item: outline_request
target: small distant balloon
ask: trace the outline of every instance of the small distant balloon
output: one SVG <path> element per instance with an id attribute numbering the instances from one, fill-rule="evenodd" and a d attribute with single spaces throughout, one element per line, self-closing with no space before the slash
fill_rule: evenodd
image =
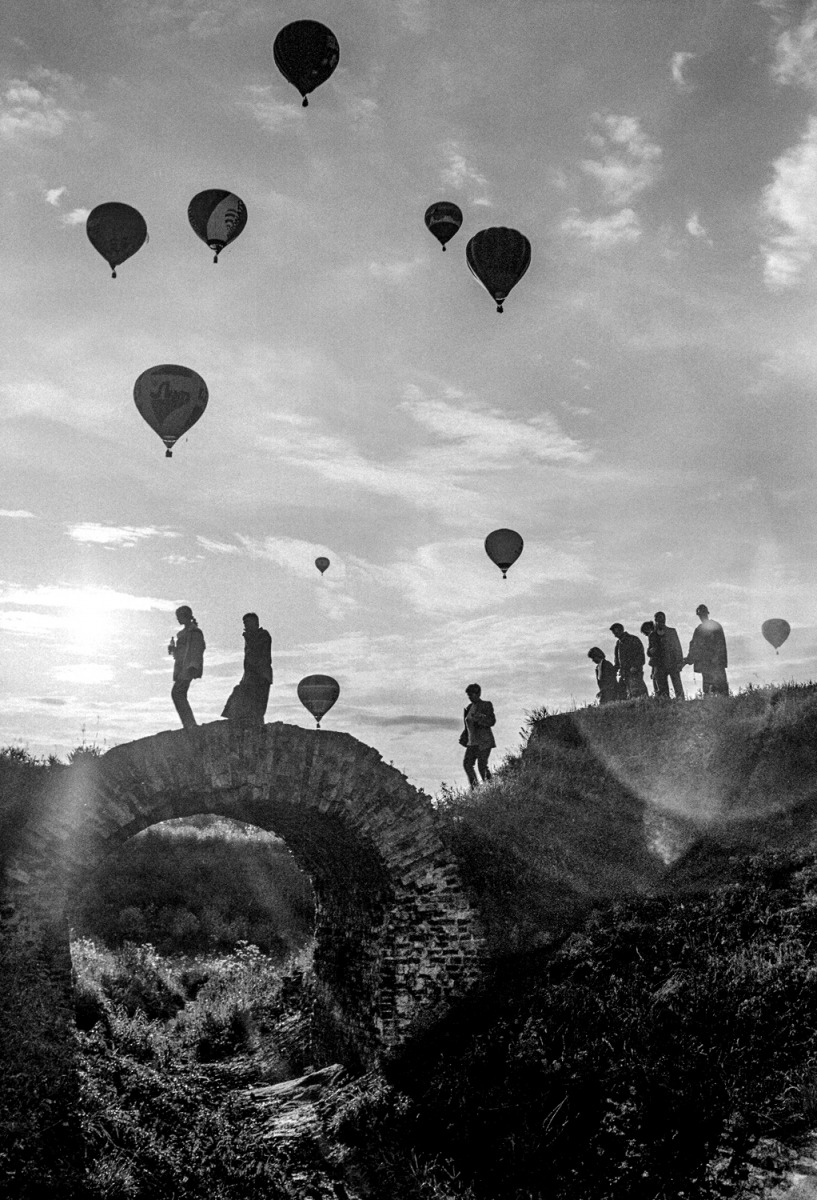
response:
<path id="1" fill-rule="evenodd" d="M 274 41 L 273 52 L 274 61 L 280 72 L 302 95 L 304 108 L 308 105 L 307 95 L 331 76 L 339 61 L 339 43 L 334 33 L 326 26 L 316 20 L 298 20 L 287 25 L 280 30 Z"/>
<path id="2" fill-rule="evenodd" d="M 243 201 L 236 195 L 222 189 L 208 189 L 195 195 L 188 206 L 188 218 L 193 231 L 215 252 L 214 262 L 218 262 L 218 255 L 224 248 L 238 237 L 245 227 L 247 219 L 247 211 Z"/>
<path id="3" fill-rule="evenodd" d="M 791 628 L 788 622 L 784 619 L 780 618 L 765 620 L 761 627 L 762 636 L 779 652 L 779 648 L 786 640 L 790 634 Z"/>
<path id="4" fill-rule="evenodd" d="M 446 201 L 440 201 L 429 206 L 425 213 L 424 220 L 428 229 L 442 245 L 442 250 L 445 251 L 447 242 L 456 234 L 463 222 L 463 214 L 456 204 Z"/>
<path id="5" fill-rule="evenodd" d="M 299 700 L 316 719 L 317 728 L 320 728 L 320 719 L 329 711 L 336 701 L 340 693 L 340 687 L 335 679 L 326 675 L 317 674 L 308 676 L 301 680 L 296 688 Z"/>
<path id="6" fill-rule="evenodd" d="M 112 277 L 116 279 L 116 268 L 138 251 L 147 239 L 147 227 L 144 219 L 138 210 L 127 204 L 119 202 L 108 202 L 97 206 L 90 212 L 86 220 L 86 233 L 92 245 L 108 263 L 112 270 Z"/>
<path id="7" fill-rule="evenodd" d="M 315 565 L 321 574 L 322 575 L 330 565 L 330 559 L 324 556 L 320 556 L 315 559 Z"/>
<path id="8" fill-rule="evenodd" d="M 485 538 L 485 550 L 489 557 L 501 569 L 503 578 L 507 577 L 506 572 L 521 554 L 524 544 L 522 537 L 515 531 L 503 528 L 495 530 Z"/>
<path id="9" fill-rule="evenodd" d="M 498 312 L 503 313 L 503 301 L 529 268 L 531 257 L 531 246 L 529 240 L 517 230 L 502 227 L 492 227 L 480 231 L 471 238 L 466 247 L 466 258 L 470 271 L 483 285 L 496 302 Z"/>
<path id="10" fill-rule="evenodd" d="M 134 400 L 142 417 L 166 444 L 166 457 L 172 457 L 172 448 L 176 441 L 198 421 L 207 406 L 208 390 L 204 379 L 190 368 L 171 364 L 150 367 L 138 377 L 134 386 Z"/>

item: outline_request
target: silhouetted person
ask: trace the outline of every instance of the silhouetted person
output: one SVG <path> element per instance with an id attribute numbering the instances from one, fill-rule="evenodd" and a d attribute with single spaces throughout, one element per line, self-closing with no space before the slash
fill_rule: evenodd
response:
<path id="1" fill-rule="evenodd" d="M 640 627 L 641 635 L 647 639 L 646 657 L 650 672 L 650 678 L 653 685 L 653 691 L 657 695 L 655 676 L 655 663 L 656 655 L 655 626 L 653 621 L 644 621 Z"/>
<path id="2" fill-rule="evenodd" d="M 628 699 L 649 695 L 643 677 L 645 658 L 644 648 L 640 639 L 635 635 L 627 633 L 621 623 L 617 622 L 609 627 L 616 639 L 614 663 L 618 679 Z"/>
<path id="3" fill-rule="evenodd" d="M 488 762 L 491 750 L 496 744 L 490 728 L 496 723 L 492 702 L 481 699 L 481 687 L 477 684 L 471 684 L 465 690 L 470 702 L 463 711 L 464 728 L 459 740 L 466 749 L 463 761 L 463 765 L 471 787 L 476 788 L 478 782 L 474 769 L 475 762 L 483 782 L 491 778 Z"/>
<path id="4" fill-rule="evenodd" d="M 271 637 L 268 631 L 261 627 L 257 613 L 248 613 L 243 616 L 245 648 L 243 677 L 230 695 L 221 716 L 240 723 L 253 724 L 263 724 L 273 677 L 271 658 Z"/>
<path id="5" fill-rule="evenodd" d="M 600 705 L 616 701 L 621 698 L 615 667 L 606 657 L 605 652 L 598 647 L 592 647 L 588 652 L 588 656 L 595 664 L 595 671 L 598 690 L 597 697 Z"/>
<path id="6" fill-rule="evenodd" d="M 174 657 L 173 682 L 171 696 L 184 728 L 196 727 L 197 723 L 187 698 L 189 687 L 193 679 L 200 678 L 203 673 L 203 657 L 206 646 L 203 634 L 198 625 L 189 606 L 178 607 L 175 614 L 177 620 L 183 627 L 175 638 L 171 637 L 168 647 L 168 653 Z"/>
<path id="7" fill-rule="evenodd" d="M 693 634 L 684 664 L 692 664 L 694 672 L 702 674 L 702 689 L 705 694 L 715 694 L 730 695 L 726 673 L 727 661 L 727 651 L 724 630 L 720 624 L 709 617 L 709 611 L 706 605 L 702 604 L 695 609 L 700 621 Z"/>
<path id="8" fill-rule="evenodd" d="M 681 677 L 681 671 L 684 665 L 684 657 L 679 636 L 676 629 L 666 625 L 666 615 L 661 611 L 654 613 L 654 633 L 651 641 L 653 661 L 653 677 L 656 696 L 663 696 L 669 698 L 669 682 L 673 684 L 674 699 L 685 699 L 685 694 Z"/>

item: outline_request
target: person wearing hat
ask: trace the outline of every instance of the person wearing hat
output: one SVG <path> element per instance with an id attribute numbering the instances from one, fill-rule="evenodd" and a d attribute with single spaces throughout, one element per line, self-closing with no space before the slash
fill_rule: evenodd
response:
<path id="1" fill-rule="evenodd" d="M 183 627 L 175 638 L 171 637 L 168 647 L 168 653 L 174 657 L 173 682 L 171 697 L 185 729 L 195 727 L 197 723 L 187 698 L 189 687 L 193 679 L 200 678 L 203 673 L 203 655 L 206 647 L 203 634 L 198 625 L 189 606 L 183 605 L 176 610 L 176 619 Z"/>
<path id="2" fill-rule="evenodd" d="M 700 622 L 693 633 L 688 653 L 682 665 L 692 665 L 694 672 L 702 674 L 702 689 L 704 694 L 714 694 L 729 695 L 729 690 L 726 672 L 727 662 L 726 640 L 723 628 L 718 622 L 711 619 L 707 605 L 701 604 L 695 609 Z"/>
<path id="3" fill-rule="evenodd" d="M 464 727 L 459 739 L 460 745 L 466 747 L 463 765 L 471 787 L 476 788 L 478 782 L 474 768 L 475 762 L 483 782 L 491 778 L 488 762 L 491 750 L 496 744 L 491 729 L 496 720 L 492 703 L 481 699 L 481 686 L 475 683 L 465 688 L 469 701 L 463 713 Z"/>
<path id="4" fill-rule="evenodd" d="M 607 659 L 603 650 L 598 647 L 592 647 L 588 652 L 588 656 L 595 664 L 596 680 L 599 688 L 597 696 L 600 705 L 616 701 L 621 698 L 614 665 Z"/>
<path id="5" fill-rule="evenodd" d="M 616 640 L 614 664 L 619 681 L 628 699 L 647 696 L 648 692 L 643 677 L 645 658 L 644 648 L 640 639 L 635 635 L 627 633 L 619 621 L 609 627 Z"/>

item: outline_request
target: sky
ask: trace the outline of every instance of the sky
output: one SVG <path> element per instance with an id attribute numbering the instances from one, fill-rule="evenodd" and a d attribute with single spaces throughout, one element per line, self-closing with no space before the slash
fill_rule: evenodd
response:
<path id="1" fill-rule="evenodd" d="M 5 0 L 0 18 L 0 193 L 3 245 L 0 369 L 0 743 L 63 756 L 82 741 L 106 748 L 179 725 L 170 697 L 175 607 L 190 604 L 207 639 L 204 677 L 189 692 L 199 722 L 216 720 L 242 669 L 242 613 L 255 610 L 273 638 L 274 679 L 267 719 L 315 727 L 296 695 L 297 681 L 313 672 L 334 675 L 342 690 L 323 727 L 352 733 L 430 794 L 465 783 L 458 740 L 467 684 L 478 681 L 497 713 L 495 762 L 519 748 L 529 713 L 594 703 L 592 645 L 613 653 L 612 622 L 634 631 L 660 607 L 687 647 L 702 601 L 727 632 L 732 688 L 813 679 L 817 655 L 815 431 L 817 362 L 817 3 L 779 0 L 365 0 L 264 3 L 238 0 Z M 166 362 L 190 366 L 208 382 L 209 408 L 169 458 L 134 406 L 133 383 L 147 367 Z M 306 107 L 272 62 L 278 29 L 303 16 L 325 22 L 340 40 L 340 65 Z M 464 261 L 468 238 L 491 225 L 517 228 L 532 242 L 532 263 L 500 314 Z M 89 210 L 112 199 L 134 205 L 146 219 L 150 241 L 112 277 L 84 231 Z M 234 191 L 247 205 L 248 225 L 217 263 L 187 223 L 188 201 L 206 187 Z M 422 222 L 427 205 L 445 198 L 461 206 L 465 222 L 444 255 Z M 526 545 L 505 580 L 483 550 L 487 533 L 515 528 Z M 786 617 L 793 631 L 777 656 L 759 630 L 767 617 Z M 701 682 L 686 668 L 688 695 Z"/>

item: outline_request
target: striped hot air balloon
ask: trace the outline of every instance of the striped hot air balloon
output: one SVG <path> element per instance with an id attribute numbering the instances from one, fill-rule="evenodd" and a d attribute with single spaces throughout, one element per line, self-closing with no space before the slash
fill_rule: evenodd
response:
<path id="1" fill-rule="evenodd" d="M 218 255 L 224 248 L 238 237 L 245 227 L 247 219 L 247 210 L 243 201 L 235 194 L 222 189 L 208 189 L 195 195 L 188 206 L 188 219 L 194 231 L 214 252 L 214 262 L 218 262 Z"/>

